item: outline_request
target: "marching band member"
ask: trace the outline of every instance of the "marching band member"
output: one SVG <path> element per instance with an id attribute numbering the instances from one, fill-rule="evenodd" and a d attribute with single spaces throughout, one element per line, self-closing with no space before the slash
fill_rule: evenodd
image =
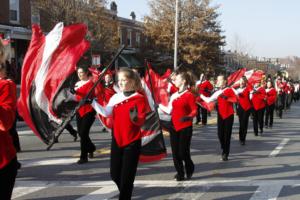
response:
<path id="1" fill-rule="evenodd" d="M 249 85 L 247 85 L 247 79 L 244 75 L 240 80 L 240 86 L 237 90 L 237 91 L 239 98 L 238 104 L 237 107 L 237 112 L 239 119 L 239 125 L 240 123 L 239 130 L 239 137 L 240 143 L 241 145 L 245 145 L 246 138 L 248 127 L 249 118 L 251 109 L 250 94 L 250 92 L 251 90 Z"/>
<path id="2" fill-rule="evenodd" d="M 274 113 L 275 105 L 277 94 L 275 89 L 271 81 L 268 81 L 267 84 L 266 94 L 267 96 L 267 100 L 265 120 L 265 127 L 268 128 L 268 127 L 272 128 L 273 124 L 273 117 Z"/>
<path id="3" fill-rule="evenodd" d="M 263 86 L 264 82 L 265 81 L 261 81 L 261 83 L 255 83 L 254 86 L 253 90 L 250 93 L 250 98 L 253 105 L 253 124 L 254 132 L 255 136 L 258 136 L 258 127 L 259 125 L 261 135 L 263 133 L 264 117 L 264 113 L 266 105 L 266 92 Z"/>
<path id="4" fill-rule="evenodd" d="M 194 95 L 189 91 L 189 86 L 193 85 L 192 77 L 188 73 L 184 71 L 176 72 L 176 77 L 174 83 L 178 91 L 173 94 L 170 99 L 168 106 L 166 107 L 160 104 L 159 103 L 159 108 L 166 113 L 171 114 L 171 119 L 174 129 L 175 130 L 171 129 L 170 134 L 171 146 L 174 165 L 177 172 L 174 178 L 178 181 L 184 180 L 185 173 L 186 173 L 187 180 L 191 178 L 194 172 L 194 164 L 191 158 L 190 151 L 190 147 L 193 129 L 193 119 L 197 113 L 197 109 Z M 184 163 L 185 165 L 185 172 L 184 171 Z"/>
<path id="5" fill-rule="evenodd" d="M 95 112 L 92 106 L 90 105 L 84 105 L 79 108 L 79 109 L 76 114 L 77 125 L 78 133 L 80 137 L 80 143 L 81 151 L 80 158 L 77 163 L 79 164 L 83 164 L 88 162 L 88 157 L 93 159 L 93 154 L 96 149 L 95 145 L 92 142 L 89 136 L 90 129 L 92 125 L 95 120 Z M 77 72 L 78 78 L 79 76 L 79 80 L 75 85 L 74 91 L 75 93 L 75 97 L 76 101 L 79 101 L 86 96 L 89 91 L 93 86 L 94 84 L 90 78 L 90 74 L 88 68 L 84 67 L 78 67 Z M 92 94 L 91 98 L 93 98 L 95 94 Z"/>
<path id="6" fill-rule="evenodd" d="M 219 88 L 211 97 L 207 97 L 201 94 L 200 97 L 207 103 L 214 101 L 217 101 L 218 119 L 217 118 L 218 132 L 218 136 L 222 151 L 222 155 L 221 159 L 226 162 L 228 159 L 229 154 L 230 150 L 230 143 L 234 118 L 234 112 L 233 103 L 236 102 L 237 98 L 237 92 L 232 88 L 226 87 L 226 81 L 225 76 L 221 75 L 217 77 L 217 82 L 216 86 Z"/>
<path id="7" fill-rule="evenodd" d="M 0 40 L 0 182 L 1 186 L 0 195 L 1 199 L 11 199 L 12 191 L 14 186 L 16 175 L 17 175 L 18 165 L 16 154 L 16 152 L 11 135 L 9 133 L 10 128 L 12 127 L 15 120 L 16 108 L 16 87 L 11 82 L 13 81 L 6 80 L 6 76 L 8 71 L 7 66 L 4 61 L 5 61 L 5 54 L 3 45 Z"/>
<path id="8" fill-rule="evenodd" d="M 94 100 L 92 104 L 97 113 L 105 117 L 112 116 L 113 120 L 112 136 L 111 151 L 110 172 L 112 180 L 116 183 L 120 192 L 119 199 L 126 200 L 131 199 L 133 189 L 133 185 L 137 169 L 141 148 L 141 127 L 144 123 L 146 116 L 146 112 L 150 109 L 145 96 L 138 92 L 142 90 L 141 81 L 137 73 L 132 70 L 124 68 L 121 68 L 118 73 L 118 84 L 121 91 L 112 96 L 107 105 L 103 107 Z"/>
<path id="9" fill-rule="evenodd" d="M 196 85 L 199 95 L 203 94 L 204 96 L 209 97 L 210 97 L 213 90 L 213 86 L 208 79 L 208 77 L 203 74 L 200 75 L 202 75 L 200 79 L 200 81 L 198 85 Z M 208 111 L 204 108 L 200 106 L 198 107 L 199 113 L 197 115 L 197 122 L 195 123 L 199 123 L 201 118 L 202 125 L 206 125 L 207 123 L 207 117 Z M 200 114 L 201 112 L 201 116 L 200 118 Z"/>
<path id="10" fill-rule="evenodd" d="M 276 101 L 278 113 L 279 118 L 282 118 L 282 113 L 284 108 L 285 102 L 285 94 L 284 89 L 285 91 L 285 85 L 282 81 L 282 78 L 280 77 L 278 77 L 275 83 L 275 88 L 277 92 L 278 97 L 277 99 L 277 103 Z"/>

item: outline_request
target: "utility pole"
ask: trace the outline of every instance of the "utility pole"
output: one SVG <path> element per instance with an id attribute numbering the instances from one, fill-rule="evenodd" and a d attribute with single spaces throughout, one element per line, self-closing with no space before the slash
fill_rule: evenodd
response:
<path id="1" fill-rule="evenodd" d="M 180 0 L 176 0 L 176 7 L 175 22 L 175 34 L 174 49 L 174 71 L 177 67 L 177 63 L 178 47 L 178 1 Z"/>

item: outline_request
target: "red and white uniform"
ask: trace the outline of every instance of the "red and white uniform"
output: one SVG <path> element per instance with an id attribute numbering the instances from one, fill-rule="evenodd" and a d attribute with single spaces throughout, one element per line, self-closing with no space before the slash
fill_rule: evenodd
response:
<path id="1" fill-rule="evenodd" d="M 182 117 L 191 117 L 191 118 L 195 117 L 197 113 L 197 109 L 196 102 L 194 95 L 188 90 L 186 90 L 182 92 L 181 93 L 177 92 L 172 95 L 169 102 L 168 107 L 162 106 L 164 105 L 159 104 L 160 109 L 168 114 L 171 114 L 171 119 L 173 124 L 176 131 L 192 126 L 192 120 L 183 122 L 181 120 Z"/>
<path id="2" fill-rule="evenodd" d="M 217 101 L 218 105 L 218 112 L 223 120 L 229 117 L 234 114 L 233 103 L 237 102 L 237 91 L 232 88 L 224 88 L 226 89 L 221 89 L 217 91 L 210 97 L 206 97 L 202 95 L 201 96 L 202 99 L 207 103 L 218 100 Z M 224 98 L 225 97 L 227 98 Z"/>
<path id="3" fill-rule="evenodd" d="M 269 106 L 275 103 L 276 101 L 277 96 L 277 92 L 276 92 L 275 88 L 271 87 L 273 88 L 268 88 L 266 89 L 267 101 L 267 105 L 269 105 Z"/>
<path id="4" fill-rule="evenodd" d="M 16 107 L 16 85 L 11 81 L 3 79 L 0 79 L 0 169 L 4 168 L 6 165 L 10 163 L 10 161 L 16 157 L 16 153 L 11 136 L 10 137 L 9 130 L 13 124 L 15 119 Z"/>
<path id="5" fill-rule="evenodd" d="M 202 94 L 207 97 L 211 96 L 211 93 L 213 89 L 213 85 L 209 82 L 211 81 L 206 80 L 204 81 L 203 82 L 198 84 L 197 87 L 198 93 L 201 94 Z"/>
<path id="6" fill-rule="evenodd" d="M 281 95 L 281 93 L 282 95 L 285 89 L 286 85 L 286 84 L 282 82 L 279 82 L 277 79 L 276 84 L 276 89 L 277 93 Z"/>
<path id="7" fill-rule="evenodd" d="M 259 110 L 264 108 L 266 105 L 266 90 L 262 87 L 258 87 L 260 88 L 257 88 L 255 92 L 250 94 L 250 98 L 252 103 L 255 110 Z"/>
<path id="8" fill-rule="evenodd" d="M 241 106 L 244 111 L 248 111 L 251 107 L 250 94 L 251 89 L 248 85 L 247 87 L 241 88 L 239 88 L 236 90 L 238 94 L 239 99 L 238 100 L 239 105 Z"/>
<path id="9" fill-rule="evenodd" d="M 86 80 L 88 81 L 79 81 L 75 84 L 75 88 L 74 88 L 76 92 L 75 97 L 76 101 L 79 101 L 86 96 L 89 91 L 93 86 L 95 84 L 90 80 Z M 80 116 L 81 117 L 82 117 L 86 114 L 93 111 L 93 107 L 87 103 L 79 108 L 78 112 Z M 93 92 L 89 98 L 93 98 L 95 97 L 94 93 Z"/>
<path id="10" fill-rule="evenodd" d="M 122 93 L 117 93 L 113 96 L 111 98 L 107 105 L 103 107 L 95 101 L 93 101 L 92 105 L 96 112 L 105 117 L 109 117 L 112 116 L 113 120 L 113 135 L 119 147 L 124 147 L 137 140 L 141 139 L 141 132 L 140 127 L 145 123 L 146 114 L 150 109 L 145 96 L 137 92 L 127 97 Z M 130 119 L 130 109 L 133 109 L 136 105 L 137 111 L 137 121 L 135 122 Z"/>

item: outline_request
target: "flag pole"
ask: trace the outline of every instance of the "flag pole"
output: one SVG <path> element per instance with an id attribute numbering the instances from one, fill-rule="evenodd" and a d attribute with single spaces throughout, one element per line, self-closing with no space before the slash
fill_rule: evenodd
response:
<path id="1" fill-rule="evenodd" d="M 66 117 L 61 125 L 55 130 L 53 139 L 49 145 L 48 144 L 47 150 L 50 150 L 51 148 L 55 143 L 55 142 L 59 137 L 62 133 L 65 128 L 70 122 L 74 117 L 79 108 L 87 102 L 85 101 L 89 98 L 93 91 L 97 86 L 100 82 L 101 80 L 104 76 L 107 71 L 112 67 L 116 60 L 125 48 L 124 44 L 118 51 L 115 55 L 111 62 L 109 64 L 101 73 L 98 79 L 94 84 L 85 97 L 81 99 L 77 106 L 75 108 L 71 113 L 71 114 Z"/>

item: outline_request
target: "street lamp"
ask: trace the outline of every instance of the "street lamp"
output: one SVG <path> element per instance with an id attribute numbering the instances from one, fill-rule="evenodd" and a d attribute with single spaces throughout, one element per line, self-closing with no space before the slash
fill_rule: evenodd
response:
<path id="1" fill-rule="evenodd" d="M 176 11 L 175 18 L 175 34 L 174 49 L 174 71 L 177 67 L 177 62 L 178 46 L 178 1 L 180 0 L 176 0 L 176 9 L 175 13 Z"/>

